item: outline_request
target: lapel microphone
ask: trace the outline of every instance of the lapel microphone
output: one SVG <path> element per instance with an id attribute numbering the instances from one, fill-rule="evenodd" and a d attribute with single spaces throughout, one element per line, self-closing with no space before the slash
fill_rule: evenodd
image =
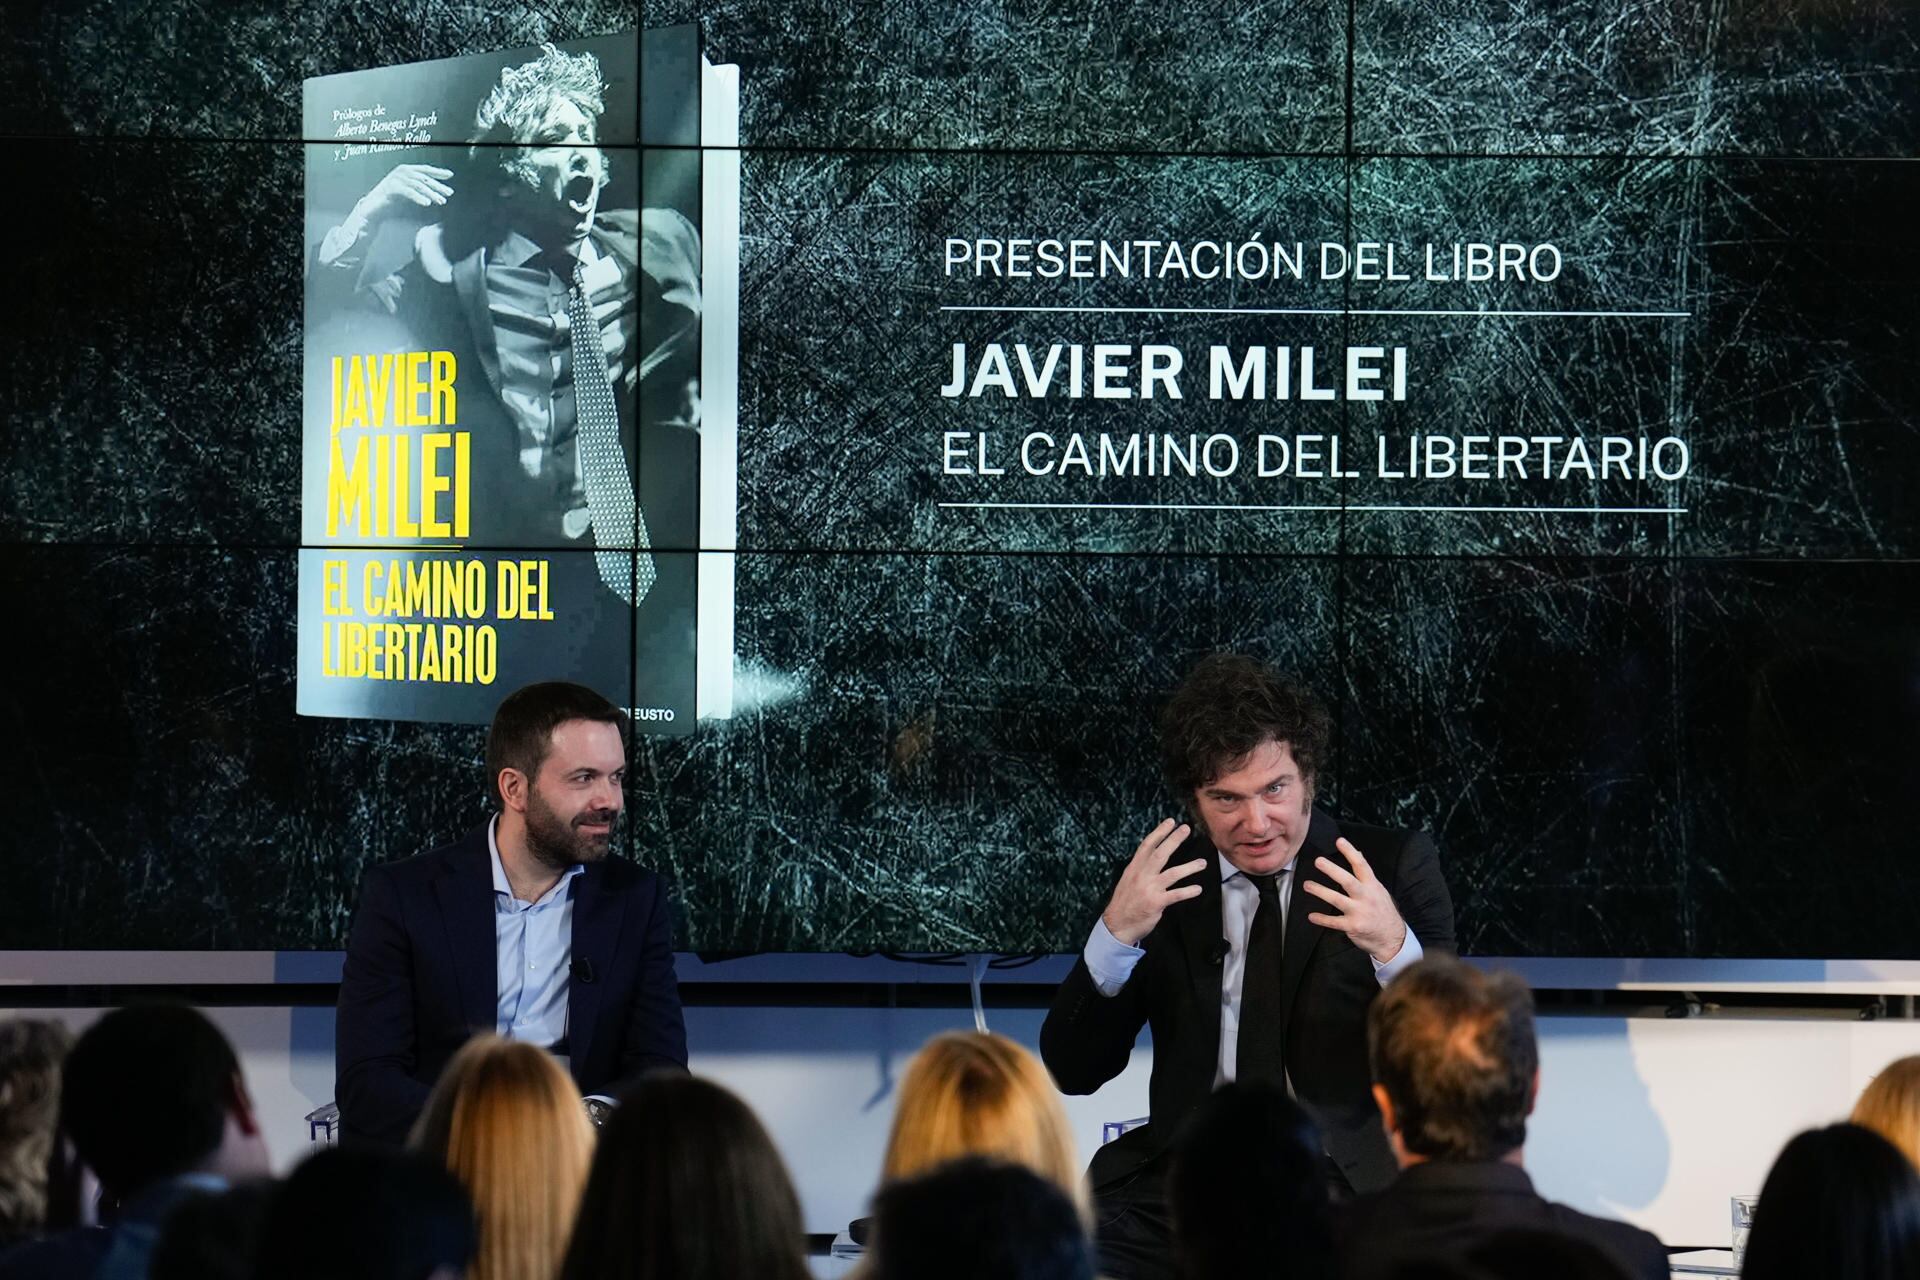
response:
<path id="1" fill-rule="evenodd" d="M 1217 967 L 1223 965 L 1225 959 L 1231 951 L 1231 944 L 1227 939 L 1221 938 L 1206 953 L 1207 962 L 1210 966 Z"/>
<path id="2" fill-rule="evenodd" d="M 596 981 L 594 968 L 590 959 L 586 957 L 575 957 L 572 962 L 570 968 L 571 977 L 576 981 L 582 984 L 592 984 Z"/>

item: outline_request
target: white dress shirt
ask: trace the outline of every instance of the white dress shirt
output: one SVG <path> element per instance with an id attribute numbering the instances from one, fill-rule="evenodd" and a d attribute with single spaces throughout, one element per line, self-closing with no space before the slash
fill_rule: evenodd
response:
<path id="1" fill-rule="evenodd" d="M 1221 883 L 1222 936 L 1229 948 L 1223 960 L 1221 1021 L 1215 1088 L 1233 1081 L 1236 1069 L 1240 1011 L 1248 937 L 1259 900 L 1258 891 L 1250 880 L 1222 855 L 1215 853 Z M 1096 988 L 1103 996 L 1115 996 L 1127 982 L 1145 949 L 1120 942 L 1101 920 L 1097 920 L 1083 954 Z M 1372 961 L 1376 978 L 1382 987 L 1423 956 L 1422 946 L 1409 925 L 1400 951 L 1388 962 Z M 1283 938 L 1290 915 L 1295 858 L 1274 875 L 1282 917 Z"/>

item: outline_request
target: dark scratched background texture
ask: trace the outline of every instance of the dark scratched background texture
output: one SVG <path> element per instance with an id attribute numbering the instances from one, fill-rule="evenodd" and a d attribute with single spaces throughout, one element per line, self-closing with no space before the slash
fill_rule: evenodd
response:
<path id="1" fill-rule="evenodd" d="M 1343 4 L 872 0 L 534 4 L 401 0 L 12 0 L 0 15 L 0 144 L 6 148 L 7 352 L 0 383 L 0 560 L 8 638 L 0 727 L 11 804 L 0 841 L 0 948 L 337 948 L 363 868 L 444 841 L 484 816 L 480 729 L 297 718 L 293 713 L 300 436 L 303 77 L 692 21 L 744 84 L 738 653 L 760 708 L 685 738 L 634 741 L 629 851 L 677 880 L 681 947 L 706 950 L 1072 950 L 1137 836 L 1170 809 L 1152 765 L 1153 698 L 1208 649 L 1246 649 L 1301 674 L 1335 702 L 1339 739 L 1321 797 L 1338 814 L 1429 828 L 1441 841 L 1467 950 L 1500 955 L 1920 957 L 1914 797 L 1920 796 L 1920 304 L 1920 8 L 1893 0 L 1380 0 Z M 1461 500 L 1458 486 L 1298 481 L 1285 493 L 1334 513 L 957 513 L 934 505 L 987 493 L 938 470 L 940 430 L 1202 430 L 1204 405 L 942 401 L 951 342 L 1406 343 L 1420 362 L 1407 404 L 1249 407 L 1228 429 L 1325 430 L 1359 447 L 1382 430 L 1677 433 L 1693 448 L 1691 476 L 1669 487 L 1481 485 L 1475 502 L 1685 505 L 1678 518 L 1364 514 L 1358 505 Z M 1441 306 L 1686 310 L 1688 320 L 957 316 L 938 305 L 1030 301 L 1016 285 L 943 279 L 941 237 L 979 233 L 1555 240 L 1570 268 L 1549 290 L 1461 286 Z M 1095 282 L 1046 300 L 1097 305 L 1248 305 L 1257 295 L 1220 286 Z M 1429 288 L 1329 284 L 1296 296 L 1357 309 L 1435 306 Z M 1098 496 L 1127 501 L 1250 501 L 1245 485 L 1121 483 Z M 1010 476 L 998 495 L 1045 500 L 1087 490 Z"/>

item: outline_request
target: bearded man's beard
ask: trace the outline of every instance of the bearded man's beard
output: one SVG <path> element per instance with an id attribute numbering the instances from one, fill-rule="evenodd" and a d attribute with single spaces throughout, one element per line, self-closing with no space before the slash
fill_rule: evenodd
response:
<path id="1" fill-rule="evenodd" d="M 526 816 L 527 846 L 536 859 L 553 871 L 563 871 L 576 864 L 595 862 L 604 858 L 611 844 L 612 826 L 619 816 L 614 810 L 585 810 L 570 823 L 564 820 L 544 801 L 536 790 L 530 794 Z M 584 835 L 576 827 L 583 824 L 606 824 L 610 828 L 605 836 Z"/>

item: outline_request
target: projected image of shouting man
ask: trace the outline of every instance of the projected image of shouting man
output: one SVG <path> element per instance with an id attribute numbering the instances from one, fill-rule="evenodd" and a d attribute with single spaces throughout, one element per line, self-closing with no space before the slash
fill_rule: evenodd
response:
<path id="1" fill-rule="evenodd" d="M 1248 657 L 1216 655 L 1201 661 L 1169 699 L 1161 719 L 1162 772 L 1185 811 L 1185 821 L 1165 820 L 1137 845 L 1079 959 L 1053 1001 L 1040 1036 L 1043 1058 L 1064 1092 L 1090 1094 L 1122 1071 L 1143 1024 L 1154 1030 L 1149 1122 L 1101 1148 L 1088 1171 L 1097 1199 L 1103 1273 L 1126 1280 L 1174 1274 L 1164 1188 L 1169 1146 L 1182 1121 L 1220 1084 L 1261 1078 L 1286 1086 L 1320 1123 L 1336 1190 L 1369 1192 L 1392 1181 L 1396 1166 L 1371 1093 L 1366 1040 L 1366 1009 L 1385 983 L 1423 955 L 1455 947 L 1452 905 L 1432 840 L 1419 832 L 1339 822 L 1313 805 L 1331 739 L 1331 716 L 1313 693 Z"/>

